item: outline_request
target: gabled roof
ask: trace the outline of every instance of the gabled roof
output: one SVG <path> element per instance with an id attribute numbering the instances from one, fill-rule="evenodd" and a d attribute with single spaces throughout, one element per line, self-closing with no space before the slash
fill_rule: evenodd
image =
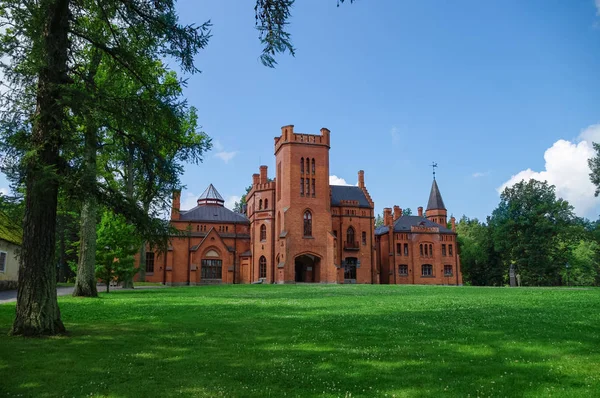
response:
<path id="1" fill-rule="evenodd" d="M 198 205 L 205 204 L 215 204 L 223 206 L 224 202 L 223 198 L 211 183 L 206 189 L 200 196 L 198 199 Z"/>
<path id="2" fill-rule="evenodd" d="M 11 220 L 8 215 L 0 211 L 0 240 L 4 240 L 11 243 L 18 245 L 22 245 L 22 238 L 23 232 L 19 220 Z"/>
<path id="3" fill-rule="evenodd" d="M 411 226 L 435 227 L 439 228 L 439 233 L 452 233 L 454 232 L 446 227 L 429 220 L 427 218 L 418 216 L 403 216 L 394 221 L 394 232 L 411 232 Z M 389 231 L 386 226 L 381 226 L 375 229 L 375 235 L 383 235 Z"/>
<path id="4" fill-rule="evenodd" d="M 426 210 L 430 210 L 441 209 L 446 210 L 442 197 L 437 184 L 436 180 L 434 178 L 432 185 L 429 199 L 428 204 Z"/>
<path id="5" fill-rule="evenodd" d="M 180 220 L 185 221 L 205 221 L 222 222 L 249 223 L 248 218 L 242 214 L 234 212 L 222 206 L 200 205 L 189 210 L 180 212 Z"/>
<path id="6" fill-rule="evenodd" d="M 359 201 L 359 207 L 364 207 L 371 208 L 370 204 L 362 189 L 356 186 L 347 186 L 331 185 L 331 206 L 341 206 L 341 201 L 346 200 Z"/>

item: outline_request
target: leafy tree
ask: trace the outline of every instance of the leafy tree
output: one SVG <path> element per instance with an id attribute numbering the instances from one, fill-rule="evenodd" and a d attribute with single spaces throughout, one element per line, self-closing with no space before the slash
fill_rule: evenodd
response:
<path id="1" fill-rule="evenodd" d="M 0 34 L 0 57 L 9 61 L 0 63 L 9 91 L 0 100 L 2 118 L 0 148 L 14 158 L 25 187 L 25 217 L 16 316 L 11 333 L 24 336 L 51 335 L 65 331 L 56 299 L 54 258 L 56 238 L 55 233 L 59 189 L 63 188 L 69 194 L 83 199 L 90 194 L 107 206 L 137 222 L 139 230 L 161 229 L 162 224 L 146 216 L 132 198 L 110 189 L 103 191 L 90 184 L 91 178 L 82 179 L 87 182 L 79 186 L 77 175 L 83 168 L 72 168 L 83 157 L 76 125 L 85 126 L 90 132 L 86 137 L 93 138 L 91 132 L 96 130 L 92 110 L 100 109 L 111 114 L 111 119 L 120 121 L 115 130 L 127 135 L 126 122 L 152 125 L 153 116 L 133 98 L 121 98 L 117 95 L 100 96 L 81 72 L 81 65 L 95 65 L 86 61 L 101 58 L 111 62 L 116 76 L 126 75 L 134 82 L 146 87 L 151 95 L 156 92 L 149 64 L 161 57 L 175 58 L 185 72 L 195 72 L 194 55 L 208 43 L 210 23 L 197 26 L 179 24 L 173 0 L 116 0 L 112 1 L 34 0 L 0 0 L 0 25 L 9 27 Z M 284 30 L 294 0 L 258 0 L 255 9 L 259 37 L 264 46 L 262 60 L 266 66 L 275 66 L 274 54 L 288 51 L 294 55 L 289 33 Z M 131 139 L 138 146 L 146 149 L 153 147 L 139 135 Z M 74 116 L 86 122 L 72 124 Z M 93 142 L 86 141 L 86 147 L 91 151 Z"/>
<path id="2" fill-rule="evenodd" d="M 404 211 L 403 212 L 402 214 L 407 216 L 411 216 L 413 213 L 412 214 L 412 209 L 410 208 L 406 208 L 402 210 Z"/>
<path id="3" fill-rule="evenodd" d="M 596 156 L 588 160 L 588 163 L 591 170 L 590 177 L 591 181 L 596 187 L 595 195 L 596 197 L 600 195 L 600 143 L 593 143 L 593 147 L 596 153 Z"/>
<path id="4" fill-rule="evenodd" d="M 375 219 L 375 227 L 380 227 L 384 225 L 384 219 L 382 215 L 378 213 Z"/>
<path id="5" fill-rule="evenodd" d="M 469 219 L 464 215 L 455 226 L 458 234 L 457 240 L 461 261 L 461 266 L 464 281 L 472 285 L 479 286 L 501 286 L 504 281 L 504 270 L 498 254 L 494 249 L 491 228 L 477 219 Z"/>
<path id="6" fill-rule="evenodd" d="M 135 226 L 127 223 L 124 217 L 105 211 L 97 231 L 97 245 L 95 274 L 97 278 L 106 284 L 106 291 L 109 292 L 110 282 L 115 279 L 120 282 L 132 279 L 137 271 L 134 265 L 134 255 L 139 248 L 140 240 L 137 236 Z"/>
<path id="7" fill-rule="evenodd" d="M 84 118 L 86 107 L 110 110 L 121 120 L 143 123 L 151 114 L 141 116 L 134 107 L 139 101 L 128 103 L 120 102 L 118 97 L 96 97 L 80 84 L 78 67 L 91 48 L 111 60 L 116 72 L 126 74 L 134 81 L 152 88 L 147 62 L 157 55 L 176 58 L 184 71 L 194 72 L 193 56 L 207 44 L 209 23 L 195 27 L 179 25 L 172 0 L 155 1 L 151 4 L 143 0 L 93 1 L 51 0 L 32 1 L 0 0 L 0 18 L 10 25 L 0 36 L 0 55 L 10 60 L 1 64 L 10 91 L 2 97 L 2 150 L 17 158 L 26 189 L 24 227 L 16 316 L 11 333 L 24 336 L 51 335 L 65 331 L 56 299 L 54 258 L 57 203 L 59 188 L 64 186 L 74 196 L 103 195 L 87 185 L 78 186 L 72 159 L 78 155 L 77 136 L 70 122 L 73 115 Z M 103 198 L 107 204 L 143 224 L 148 222 L 139 208 L 119 194 Z"/>
<path id="8" fill-rule="evenodd" d="M 249 193 L 252 188 L 252 185 L 249 185 L 246 189 L 244 194 L 241 196 L 240 201 L 236 201 L 234 204 L 233 212 L 234 211 L 238 213 L 243 213 L 243 209 L 247 202 L 246 198 L 248 193 Z"/>
<path id="9" fill-rule="evenodd" d="M 506 268 L 513 263 L 520 274 L 524 285 L 558 285 L 562 282 L 561 271 L 566 261 L 568 252 L 568 241 L 572 239 L 570 227 L 576 224 L 572 206 L 565 200 L 556 198 L 554 186 L 535 180 L 520 182 L 511 187 L 505 189 L 501 196 L 501 201 L 499 205 L 494 211 L 489 223 L 492 228 L 495 250 L 501 254 L 503 263 Z"/>

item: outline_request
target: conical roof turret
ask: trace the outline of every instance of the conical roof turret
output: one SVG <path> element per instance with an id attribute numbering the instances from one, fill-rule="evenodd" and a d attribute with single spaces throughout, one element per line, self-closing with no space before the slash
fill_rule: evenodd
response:
<path id="1" fill-rule="evenodd" d="M 436 180 L 434 178 L 432 185 L 430 194 L 429 199 L 426 210 L 446 210 L 442 197 L 437 184 Z"/>

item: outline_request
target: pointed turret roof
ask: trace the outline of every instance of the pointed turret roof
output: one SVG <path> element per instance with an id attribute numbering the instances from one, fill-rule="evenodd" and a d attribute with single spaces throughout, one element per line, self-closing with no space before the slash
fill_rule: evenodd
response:
<path id="1" fill-rule="evenodd" d="M 202 205 L 213 204 L 217 205 L 224 206 L 224 200 L 223 198 L 211 183 L 206 189 L 200 196 L 197 201 L 198 205 Z"/>
<path id="2" fill-rule="evenodd" d="M 434 178 L 432 185 L 429 199 L 428 204 L 426 210 L 442 209 L 446 210 L 442 197 L 437 184 L 436 180 Z"/>

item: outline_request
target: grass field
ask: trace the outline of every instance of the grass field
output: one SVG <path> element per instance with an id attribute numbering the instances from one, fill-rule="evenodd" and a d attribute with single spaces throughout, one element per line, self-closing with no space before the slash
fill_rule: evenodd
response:
<path id="1" fill-rule="evenodd" d="M 51 396 L 160 397 L 183 396 L 270 397 L 297 396 L 356 397 L 366 396 L 409 397 L 500 397 L 541 396 L 574 397 L 600 396 L 600 290 L 477 288 L 405 286 L 307 286 L 236 285 L 113 292 L 98 299 L 59 297 L 63 320 L 71 333 L 69 337 L 25 339 L 6 336 L 14 313 L 14 304 L 0 305 L 0 396 Z"/>

